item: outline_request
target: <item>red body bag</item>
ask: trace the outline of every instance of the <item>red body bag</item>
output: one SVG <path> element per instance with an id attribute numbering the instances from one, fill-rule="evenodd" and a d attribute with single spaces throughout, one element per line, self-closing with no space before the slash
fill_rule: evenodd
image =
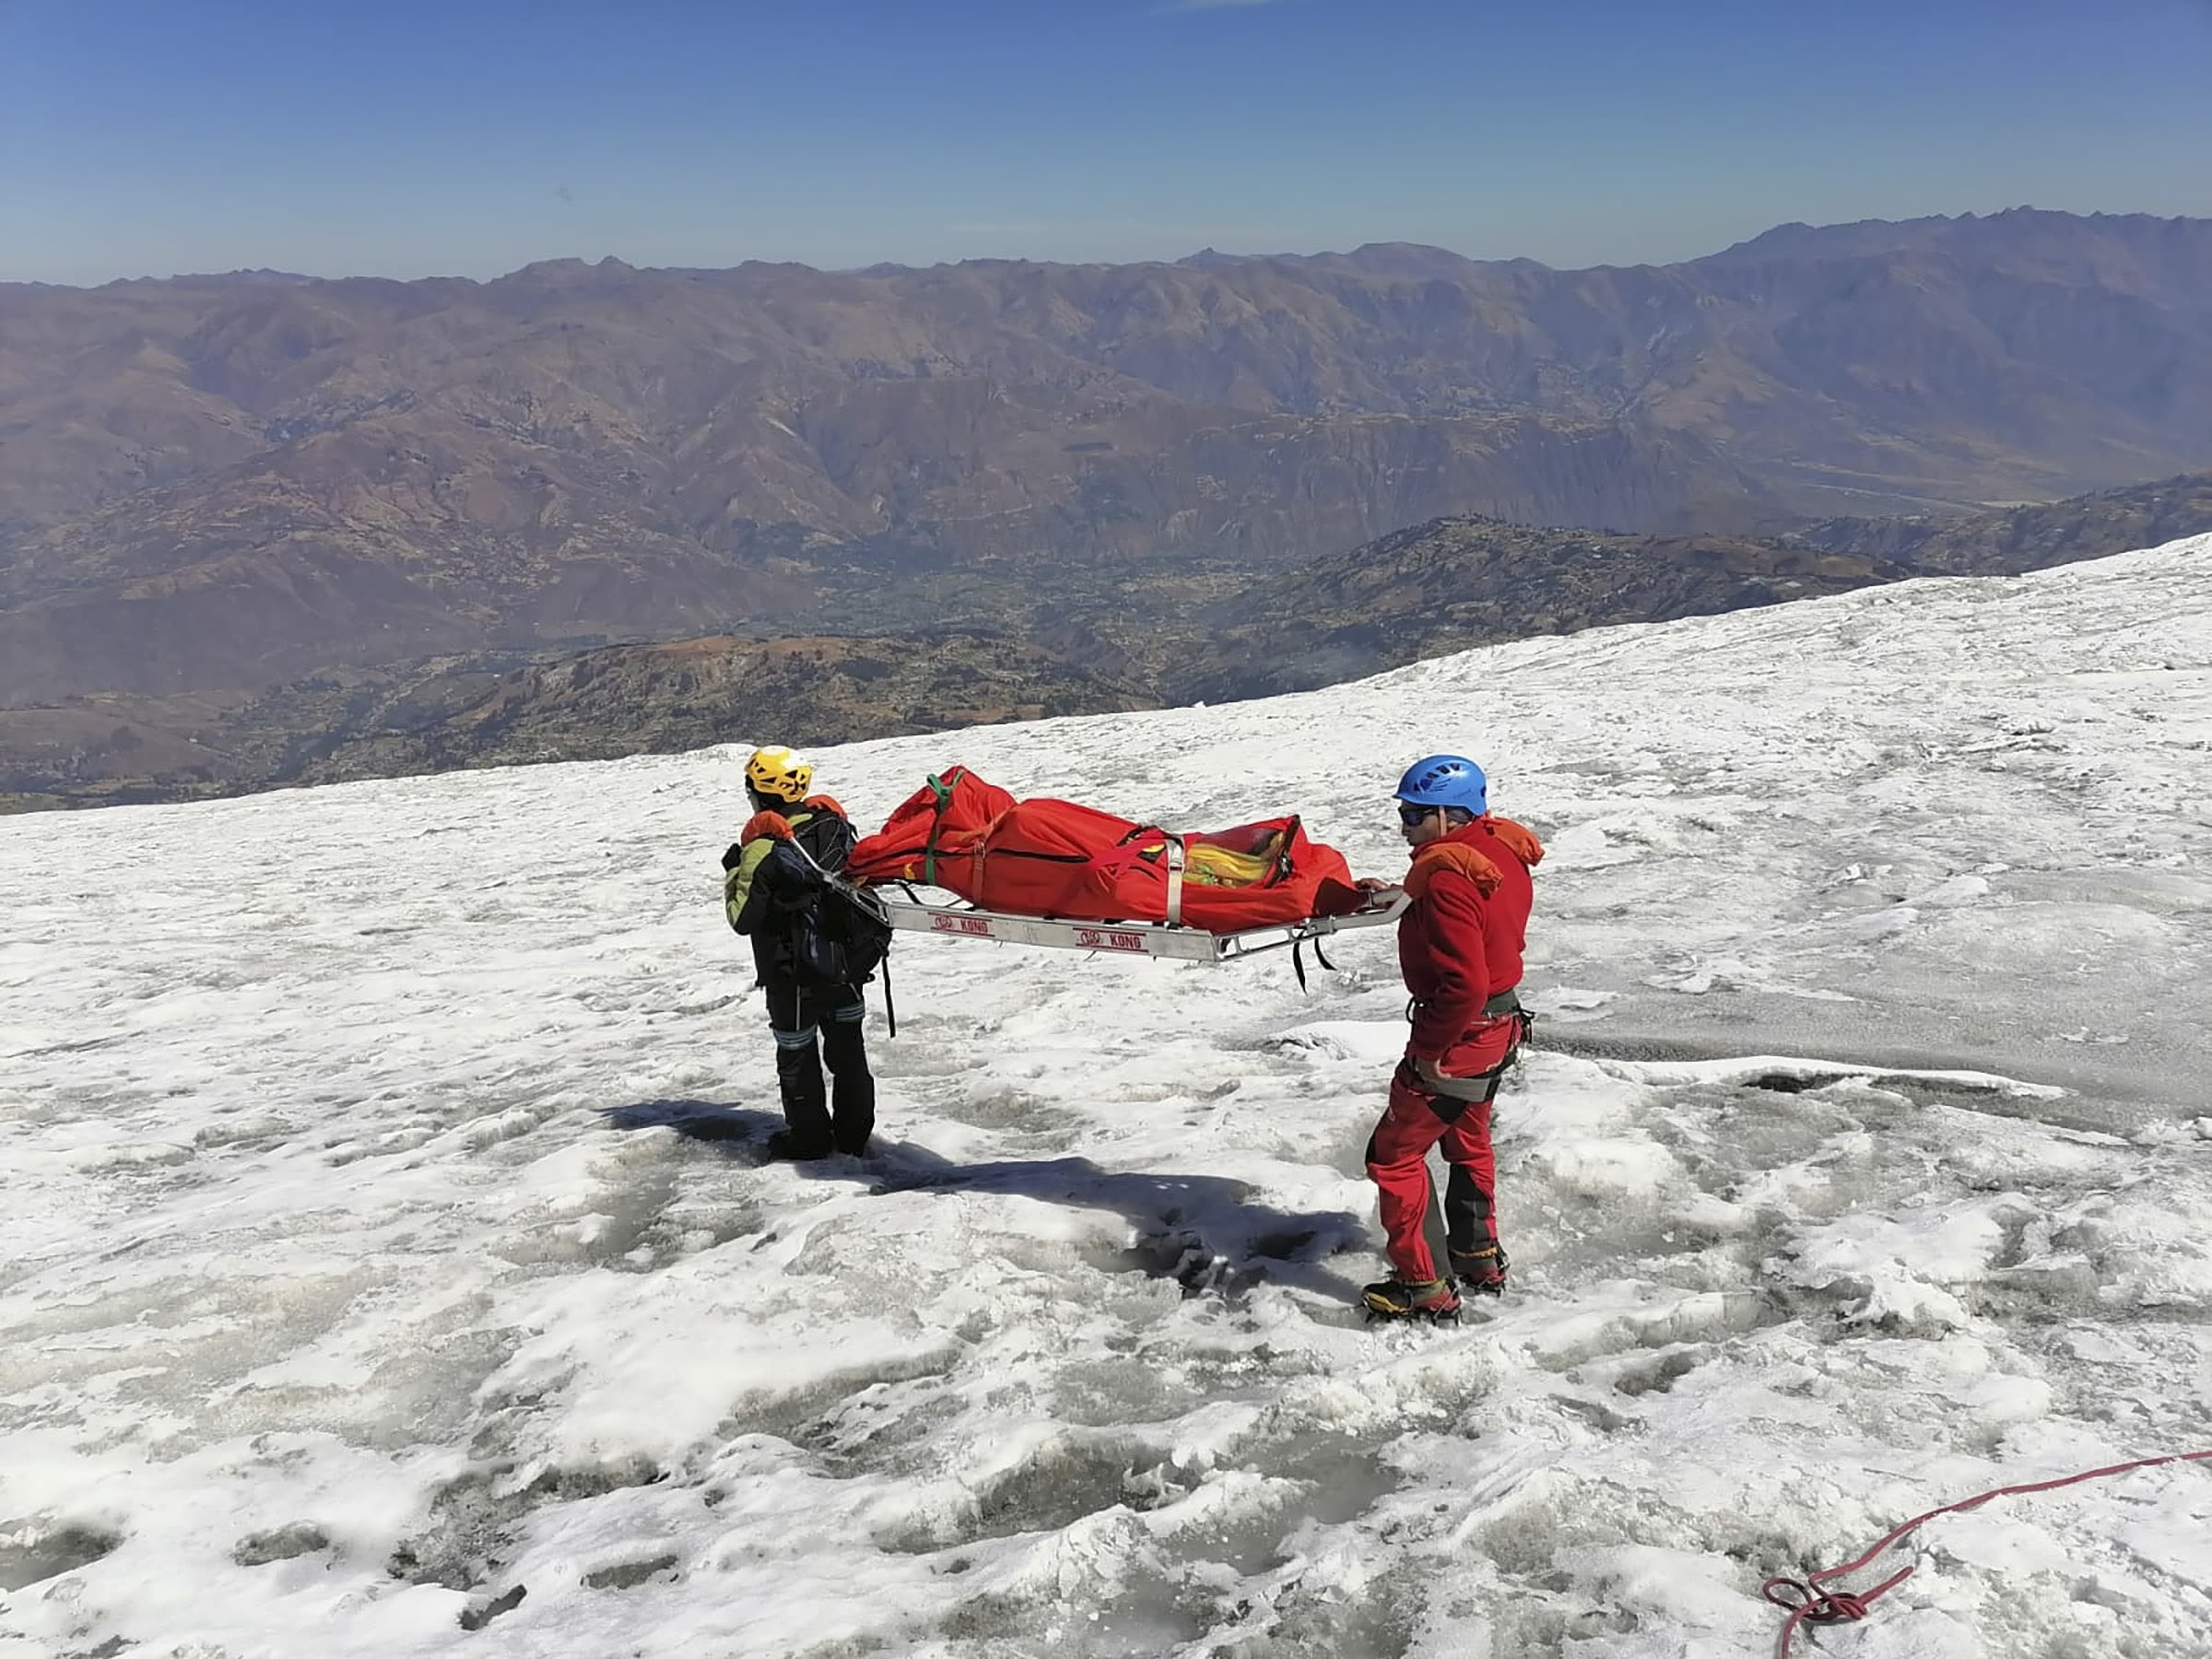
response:
<path id="1" fill-rule="evenodd" d="M 1159 923 L 1169 920 L 1171 843 L 1180 841 L 1183 862 L 1180 922 L 1210 932 L 1228 932 L 1357 911 L 1364 900 L 1340 853 L 1309 839 L 1294 815 L 1213 832 L 1177 836 L 1080 805 L 1049 798 L 1020 801 L 957 765 L 935 776 L 894 811 L 881 830 L 860 841 L 848 862 L 847 874 L 866 882 L 908 881 L 947 888 L 982 909 L 1055 919 Z"/>

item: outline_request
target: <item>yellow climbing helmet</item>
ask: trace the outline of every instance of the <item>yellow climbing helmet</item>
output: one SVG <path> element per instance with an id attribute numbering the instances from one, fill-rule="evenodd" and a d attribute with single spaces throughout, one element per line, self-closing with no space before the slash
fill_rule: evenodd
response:
<path id="1" fill-rule="evenodd" d="M 814 767 L 788 747 L 772 746 L 756 749 L 746 763 L 746 775 L 748 787 L 759 794 L 794 803 L 803 802 L 810 789 Z"/>

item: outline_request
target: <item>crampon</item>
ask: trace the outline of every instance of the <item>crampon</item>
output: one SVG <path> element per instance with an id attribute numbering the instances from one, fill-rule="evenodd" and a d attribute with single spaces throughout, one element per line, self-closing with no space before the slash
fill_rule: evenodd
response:
<path id="1" fill-rule="evenodd" d="M 1449 1279 L 1439 1279 L 1423 1283 L 1410 1283 L 1394 1278 L 1364 1287 L 1361 1304 L 1369 1321 L 1416 1319 L 1438 1323 L 1457 1323 L 1462 1306 L 1462 1300 Z"/>

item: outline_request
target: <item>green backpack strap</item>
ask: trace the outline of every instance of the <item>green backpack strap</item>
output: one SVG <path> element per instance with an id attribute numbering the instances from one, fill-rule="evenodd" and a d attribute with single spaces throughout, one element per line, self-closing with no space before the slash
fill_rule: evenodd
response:
<path id="1" fill-rule="evenodd" d="M 953 794 L 953 785 L 933 772 L 926 777 L 926 782 L 935 794 L 935 805 L 930 830 L 924 852 L 924 881 L 926 886 L 935 886 L 935 855 L 943 818 Z"/>

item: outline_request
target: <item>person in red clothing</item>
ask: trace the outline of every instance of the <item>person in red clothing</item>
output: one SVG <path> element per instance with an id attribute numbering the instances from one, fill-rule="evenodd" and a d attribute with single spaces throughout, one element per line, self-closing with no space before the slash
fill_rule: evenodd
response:
<path id="1" fill-rule="evenodd" d="M 1488 811 L 1487 779 L 1477 764 L 1463 757 L 1439 754 L 1416 762 L 1399 782 L 1395 800 L 1413 861 L 1403 886 L 1413 900 L 1398 924 L 1399 964 L 1410 995 L 1411 1034 L 1366 1154 L 1367 1171 L 1375 1182 L 1394 1277 L 1365 1288 L 1362 1300 L 1372 1317 L 1453 1319 L 1461 1308 L 1460 1290 L 1500 1294 L 1509 1265 L 1494 1224 L 1495 1167 L 1490 1134 L 1491 1103 L 1529 1024 L 1516 995 L 1541 844 L 1529 830 Z M 1450 1276 L 1438 1269 L 1423 1230 L 1432 1196 L 1426 1155 L 1441 1142 L 1449 1169 L 1444 1205 Z"/>

